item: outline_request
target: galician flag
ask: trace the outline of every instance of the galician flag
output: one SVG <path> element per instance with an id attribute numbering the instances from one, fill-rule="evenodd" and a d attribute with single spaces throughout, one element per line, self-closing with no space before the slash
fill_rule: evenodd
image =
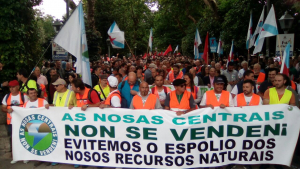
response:
<path id="1" fill-rule="evenodd" d="M 263 25 L 260 33 L 255 43 L 255 48 L 253 52 L 253 54 L 255 54 L 261 51 L 263 46 L 264 38 L 267 37 L 276 36 L 278 33 L 277 24 L 275 14 L 274 6 L 272 4 L 272 6 L 266 19 Z"/>
<path id="2" fill-rule="evenodd" d="M 228 62 L 233 60 L 234 58 L 233 59 L 234 46 L 234 42 L 232 39 L 232 43 L 230 51 L 228 58 Z"/>
<path id="3" fill-rule="evenodd" d="M 250 20 L 249 23 L 247 36 L 246 43 L 246 49 L 249 49 L 250 47 L 250 40 L 251 40 L 253 35 L 252 34 L 252 27 L 253 23 L 252 18 L 252 12 L 251 12 L 250 16 Z"/>
<path id="4" fill-rule="evenodd" d="M 177 50 L 178 52 L 178 45 L 177 45 L 174 51 L 174 54 Z"/>
<path id="5" fill-rule="evenodd" d="M 288 76 L 289 76 L 289 63 L 290 47 L 290 42 L 289 42 L 286 47 L 283 55 L 282 63 L 280 71 L 280 73 L 285 74 Z"/>
<path id="6" fill-rule="evenodd" d="M 152 29 L 152 27 L 150 30 L 149 43 L 148 45 L 150 49 L 149 51 L 152 52 L 153 36 Z"/>
<path id="7" fill-rule="evenodd" d="M 77 58 L 76 66 L 76 73 L 81 74 L 83 82 L 91 86 L 92 85 L 91 80 L 90 64 L 89 60 L 88 49 L 86 38 L 83 9 L 82 3 L 81 1 L 66 23 L 55 38 L 54 41 L 56 43 L 73 55 Z"/>
<path id="8" fill-rule="evenodd" d="M 252 48 L 250 47 L 255 46 L 254 43 L 255 43 L 256 35 L 259 34 L 260 34 L 262 28 L 264 23 L 264 10 L 265 6 L 264 6 L 258 22 L 257 26 L 253 35 L 250 41 L 250 45 L 249 48 Z M 258 38 L 259 40 L 259 37 Z"/>
<path id="9" fill-rule="evenodd" d="M 223 41 L 221 40 L 221 36 L 219 39 L 218 46 L 217 53 L 221 55 L 222 53 L 223 55 Z"/>
<path id="10" fill-rule="evenodd" d="M 113 23 L 109 29 L 107 33 L 108 33 L 111 44 L 113 48 L 117 48 L 119 49 L 124 48 L 125 40 L 125 36 L 123 31 L 121 31 L 116 23 L 117 22 L 113 22 Z"/>
<path id="11" fill-rule="evenodd" d="M 199 50 L 198 47 L 201 43 L 202 45 L 201 39 L 197 28 L 196 30 L 194 44 L 194 52 L 195 58 L 200 58 L 199 54 Z"/>

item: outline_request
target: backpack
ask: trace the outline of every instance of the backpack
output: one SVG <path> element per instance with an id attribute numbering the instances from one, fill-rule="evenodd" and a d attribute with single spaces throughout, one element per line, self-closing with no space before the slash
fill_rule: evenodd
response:
<path id="1" fill-rule="evenodd" d="M 96 104 L 94 103 L 93 102 L 91 98 L 91 92 L 94 91 L 96 92 L 98 97 L 100 101 L 102 101 L 99 94 L 98 93 L 95 89 L 90 89 L 88 93 L 88 99 L 91 103 Z"/>
<path id="2" fill-rule="evenodd" d="M 122 94 L 121 95 L 121 108 L 128 108 L 127 105 L 127 99 L 126 101 L 125 97 L 122 96 Z M 123 81 L 121 85 L 120 92 L 121 93 L 122 93 L 122 87 L 123 88 L 125 84 L 125 81 Z M 138 82 L 137 80 L 139 86 L 140 83 L 139 80 Z"/>
<path id="3" fill-rule="evenodd" d="M 37 95 L 39 98 L 43 98 L 42 94 L 41 96 L 42 90 L 39 84 L 35 81 L 36 82 L 37 90 Z M 28 81 L 30 80 L 26 81 L 25 85 L 21 87 L 20 91 L 22 91 L 26 86 L 27 90 L 29 89 L 28 85 Z"/>
<path id="4" fill-rule="evenodd" d="M 21 92 L 21 99 L 24 105 L 25 101 L 24 94 Z M 5 101 L 7 102 L 5 103 L 7 103 L 9 96 L 11 93 L 8 93 Z M 8 105 L 11 106 L 15 106 L 13 105 Z M 20 105 L 21 105 L 21 104 L 20 103 Z"/>
<path id="5" fill-rule="evenodd" d="M 167 96 L 167 87 L 163 86 L 163 89 L 166 96 Z M 152 90 L 152 94 L 155 94 L 155 89 L 157 88 L 153 87 Z"/>

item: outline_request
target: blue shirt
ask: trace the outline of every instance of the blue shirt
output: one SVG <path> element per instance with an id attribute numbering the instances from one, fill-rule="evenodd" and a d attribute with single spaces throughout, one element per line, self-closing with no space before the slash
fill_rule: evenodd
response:
<path id="1" fill-rule="evenodd" d="M 127 107 L 125 108 L 129 108 L 132 100 L 134 96 L 129 92 L 132 90 L 139 92 L 139 83 L 140 85 L 139 81 L 136 81 L 136 82 L 133 87 L 132 89 L 131 89 L 129 84 L 127 80 L 125 82 L 124 80 L 124 85 L 122 89 L 121 88 L 123 82 L 118 85 L 118 89 L 120 92 L 122 97 L 126 99 L 127 103 Z"/>

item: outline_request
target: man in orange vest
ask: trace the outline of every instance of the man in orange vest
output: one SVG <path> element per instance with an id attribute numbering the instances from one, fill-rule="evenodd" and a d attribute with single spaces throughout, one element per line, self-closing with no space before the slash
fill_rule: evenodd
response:
<path id="1" fill-rule="evenodd" d="M 121 106 L 121 94 L 117 87 L 118 85 L 118 79 L 116 77 L 110 76 L 108 78 L 108 82 L 110 89 L 110 93 L 106 99 L 104 103 L 100 104 L 100 106 L 99 106 L 101 109 L 106 108 L 120 108 Z"/>
<path id="2" fill-rule="evenodd" d="M 158 99 L 155 94 L 149 93 L 149 87 L 148 83 L 144 81 L 140 83 L 139 90 L 140 92 L 136 95 L 133 98 L 129 108 L 132 109 L 150 109 L 148 110 L 157 109 L 162 109 L 162 107 Z"/>
<path id="3" fill-rule="evenodd" d="M 176 63 L 174 66 L 173 64 L 173 70 L 171 70 L 168 74 L 166 78 L 166 83 L 168 84 L 172 84 L 173 81 L 177 79 L 183 79 L 183 72 L 179 70 L 181 69 L 179 67 Z"/>
<path id="4" fill-rule="evenodd" d="M 261 72 L 261 68 L 260 64 L 256 63 L 253 68 L 254 72 L 254 77 L 256 81 L 257 84 L 259 85 L 263 82 L 265 81 L 265 73 L 263 73 Z"/>
<path id="5" fill-rule="evenodd" d="M 76 98 L 77 102 L 77 107 L 81 107 L 81 110 L 85 111 L 88 107 L 99 107 L 100 105 L 100 98 L 96 90 L 85 87 L 85 86 L 82 80 L 78 78 L 76 79 L 75 79 L 71 82 L 72 88 L 72 89 L 75 93 Z M 74 107 L 74 106 L 71 102 L 69 106 L 70 109 Z"/>
<path id="6" fill-rule="evenodd" d="M 212 109 L 215 107 L 225 108 L 226 107 L 234 107 L 233 100 L 231 94 L 227 91 L 223 90 L 224 84 L 223 78 L 219 77 L 215 77 L 213 85 L 214 85 L 214 90 L 206 91 L 203 96 L 200 104 L 200 108 L 211 107 Z"/>
<path id="7" fill-rule="evenodd" d="M 49 109 L 49 104 L 46 100 L 42 98 L 38 98 L 38 93 L 36 89 L 34 88 L 30 88 L 27 90 L 27 94 L 29 98 L 29 101 L 25 102 L 23 106 L 25 108 L 35 108 L 46 107 L 44 108 Z"/>
<path id="8" fill-rule="evenodd" d="M 233 102 L 234 102 L 234 106 L 236 107 L 249 106 L 253 106 L 262 105 L 262 100 L 260 96 L 256 94 L 253 93 L 254 87 L 254 82 L 252 80 L 248 79 L 243 81 L 243 93 L 241 93 L 235 96 Z"/>
<path id="9" fill-rule="evenodd" d="M 166 98 L 165 101 L 165 109 L 175 111 L 178 116 L 185 114 L 195 109 L 196 107 L 196 103 L 195 105 L 194 99 L 191 93 L 186 90 L 186 80 L 182 79 L 177 79 L 173 81 L 173 84 L 175 88 L 175 90 L 169 93 Z"/>

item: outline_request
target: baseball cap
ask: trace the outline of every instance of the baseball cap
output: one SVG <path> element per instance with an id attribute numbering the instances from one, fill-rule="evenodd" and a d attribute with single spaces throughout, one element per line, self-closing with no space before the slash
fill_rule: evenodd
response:
<path id="1" fill-rule="evenodd" d="M 51 84 L 56 85 L 66 85 L 66 81 L 63 79 L 60 78 L 58 79 L 53 83 Z"/>
<path id="2" fill-rule="evenodd" d="M 214 83 L 218 84 L 219 83 L 225 83 L 223 79 L 224 78 L 217 76 L 219 77 L 215 77 L 214 79 Z"/>
<path id="3" fill-rule="evenodd" d="M 20 85 L 18 84 L 20 83 L 16 80 L 11 80 L 13 81 L 10 81 L 8 85 L 10 86 L 8 87 L 12 87 Z"/>
<path id="4" fill-rule="evenodd" d="M 117 78 L 113 76 L 109 76 L 108 79 L 109 86 L 113 87 L 117 87 L 118 85 L 118 79 Z"/>
<path id="5" fill-rule="evenodd" d="M 149 68 L 157 68 L 157 66 L 153 63 L 152 62 L 149 66 Z"/>

